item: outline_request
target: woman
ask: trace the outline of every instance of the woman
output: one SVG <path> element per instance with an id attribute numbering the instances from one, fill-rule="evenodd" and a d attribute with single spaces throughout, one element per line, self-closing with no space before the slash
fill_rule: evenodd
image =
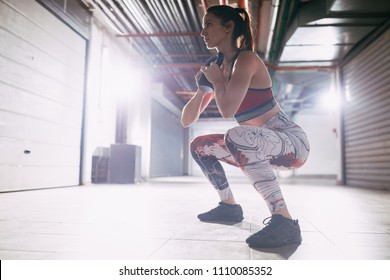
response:
<path id="1" fill-rule="evenodd" d="M 272 82 L 266 67 L 262 61 L 253 50 L 253 40 L 250 16 L 244 9 L 221 5 L 209 7 L 203 19 L 203 28 L 201 35 L 209 49 L 215 49 L 225 56 L 221 66 L 213 63 L 209 66 L 203 66 L 196 76 L 199 89 L 199 81 L 203 73 L 214 88 L 212 93 L 202 92 L 200 88 L 182 110 L 182 123 L 185 128 L 196 122 L 214 97 L 221 115 L 226 118 L 234 117 L 239 125 L 230 129 L 224 134 L 201 135 L 191 142 L 191 152 L 193 157 L 218 193 L 221 200 L 216 208 L 197 216 L 202 221 L 220 221 L 239 222 L 243 220 L 243 212 L 241 207 L 235 200 L 219 160 L 240 168 L 265 201 L 272 215 L 264 228 L 247 239 L 248 245 L 255 247 L 273 247 L 302 242 L 298 220 L 292 220 L 272 168 L 296 168 L 302 166 L 309 154 L 309 144 L 305 132 L 284 114 L 274 98 L 272 91 Z"/>

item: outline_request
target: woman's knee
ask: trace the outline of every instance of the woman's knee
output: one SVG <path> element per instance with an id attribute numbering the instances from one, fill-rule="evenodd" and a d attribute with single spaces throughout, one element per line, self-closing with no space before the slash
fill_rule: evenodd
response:
<path id="1" fill-rule="evenodd" d="M 193 157 L 197 155 L 196 151 L 199 150 L 199 146 L 200 148 L 202 141 L 203 143 L 202 137 L 203 139 L 203 136 L 199 136 L 195 138 L 191 141 L 190 146 L 190 151 Z"/>
<path id="2" fill-rule="evenodd" d="M 195 156 L 197 157 L 200 155 L 199 154 L 203 153 L 205 149 L 208 146 L 212 146 L 217 140 L 218 142 L 218 135 L 216 134 L 211 134 L 209 135 L 202 135 L 195 138 L 191 141 L 190 146 L 190 150 L 193 157 Z"/>

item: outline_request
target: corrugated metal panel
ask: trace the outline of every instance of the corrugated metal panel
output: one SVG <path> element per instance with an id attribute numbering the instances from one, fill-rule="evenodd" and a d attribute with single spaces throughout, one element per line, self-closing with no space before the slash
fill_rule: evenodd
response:
<path id="1" fill-rule="evenodd" d="M 81 131 L 84 84 L 84 70 L 86 41 L 41 6 L 34 1 L 24 1 L 8 0 L 0 2 L 0 160 L 0 191 L 18 190 L 75 185 L 79 185 Z"/>
<path id="2" fill-rule="evenodd" d="M 344 113 L 344 123 L 345 169 L 345 179 L 347 185 L 371 188 L 390 189 L 390 83 L 389 79 L 390 75 L 390 29 L 372 44 L 343 67 L 344 93 L 345 91 L 346 101 Z"/>

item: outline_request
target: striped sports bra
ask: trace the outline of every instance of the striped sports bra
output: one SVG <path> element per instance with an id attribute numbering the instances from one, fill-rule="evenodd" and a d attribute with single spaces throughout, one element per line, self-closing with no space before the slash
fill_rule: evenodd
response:
<path id="1" fill-rule="evenodd" d="M 276 104 L 276 100 L 275 100 L 273 95 L 272 88 L 259 89 L 249 88 L 247 92 L 234 117 L 238 123 L 250 120 L 267 112 L 273 108 Z"/>

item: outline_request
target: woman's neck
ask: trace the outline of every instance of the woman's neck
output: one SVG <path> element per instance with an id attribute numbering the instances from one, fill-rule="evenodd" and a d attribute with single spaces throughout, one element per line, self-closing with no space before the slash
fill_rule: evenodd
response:
<path id="1" fill-rule="evenodd" d="M 219 52 L 223 53 L 224 57 L 226 61 L 231 62 L 232 60 L 239 50 L 240 49 L 234 46 L 229 46 L 231 47 L 221 48 L 216 48 L 217 52 Z"/>
<path id="2" fill-rule="evenodd" d="M 231 52 L 226 53 L 226 55 L 224 52 L 224 57 L 227 63 L 230 63 L 236 58 L 239 51 L 239 49 L 235 50 Z"/>

